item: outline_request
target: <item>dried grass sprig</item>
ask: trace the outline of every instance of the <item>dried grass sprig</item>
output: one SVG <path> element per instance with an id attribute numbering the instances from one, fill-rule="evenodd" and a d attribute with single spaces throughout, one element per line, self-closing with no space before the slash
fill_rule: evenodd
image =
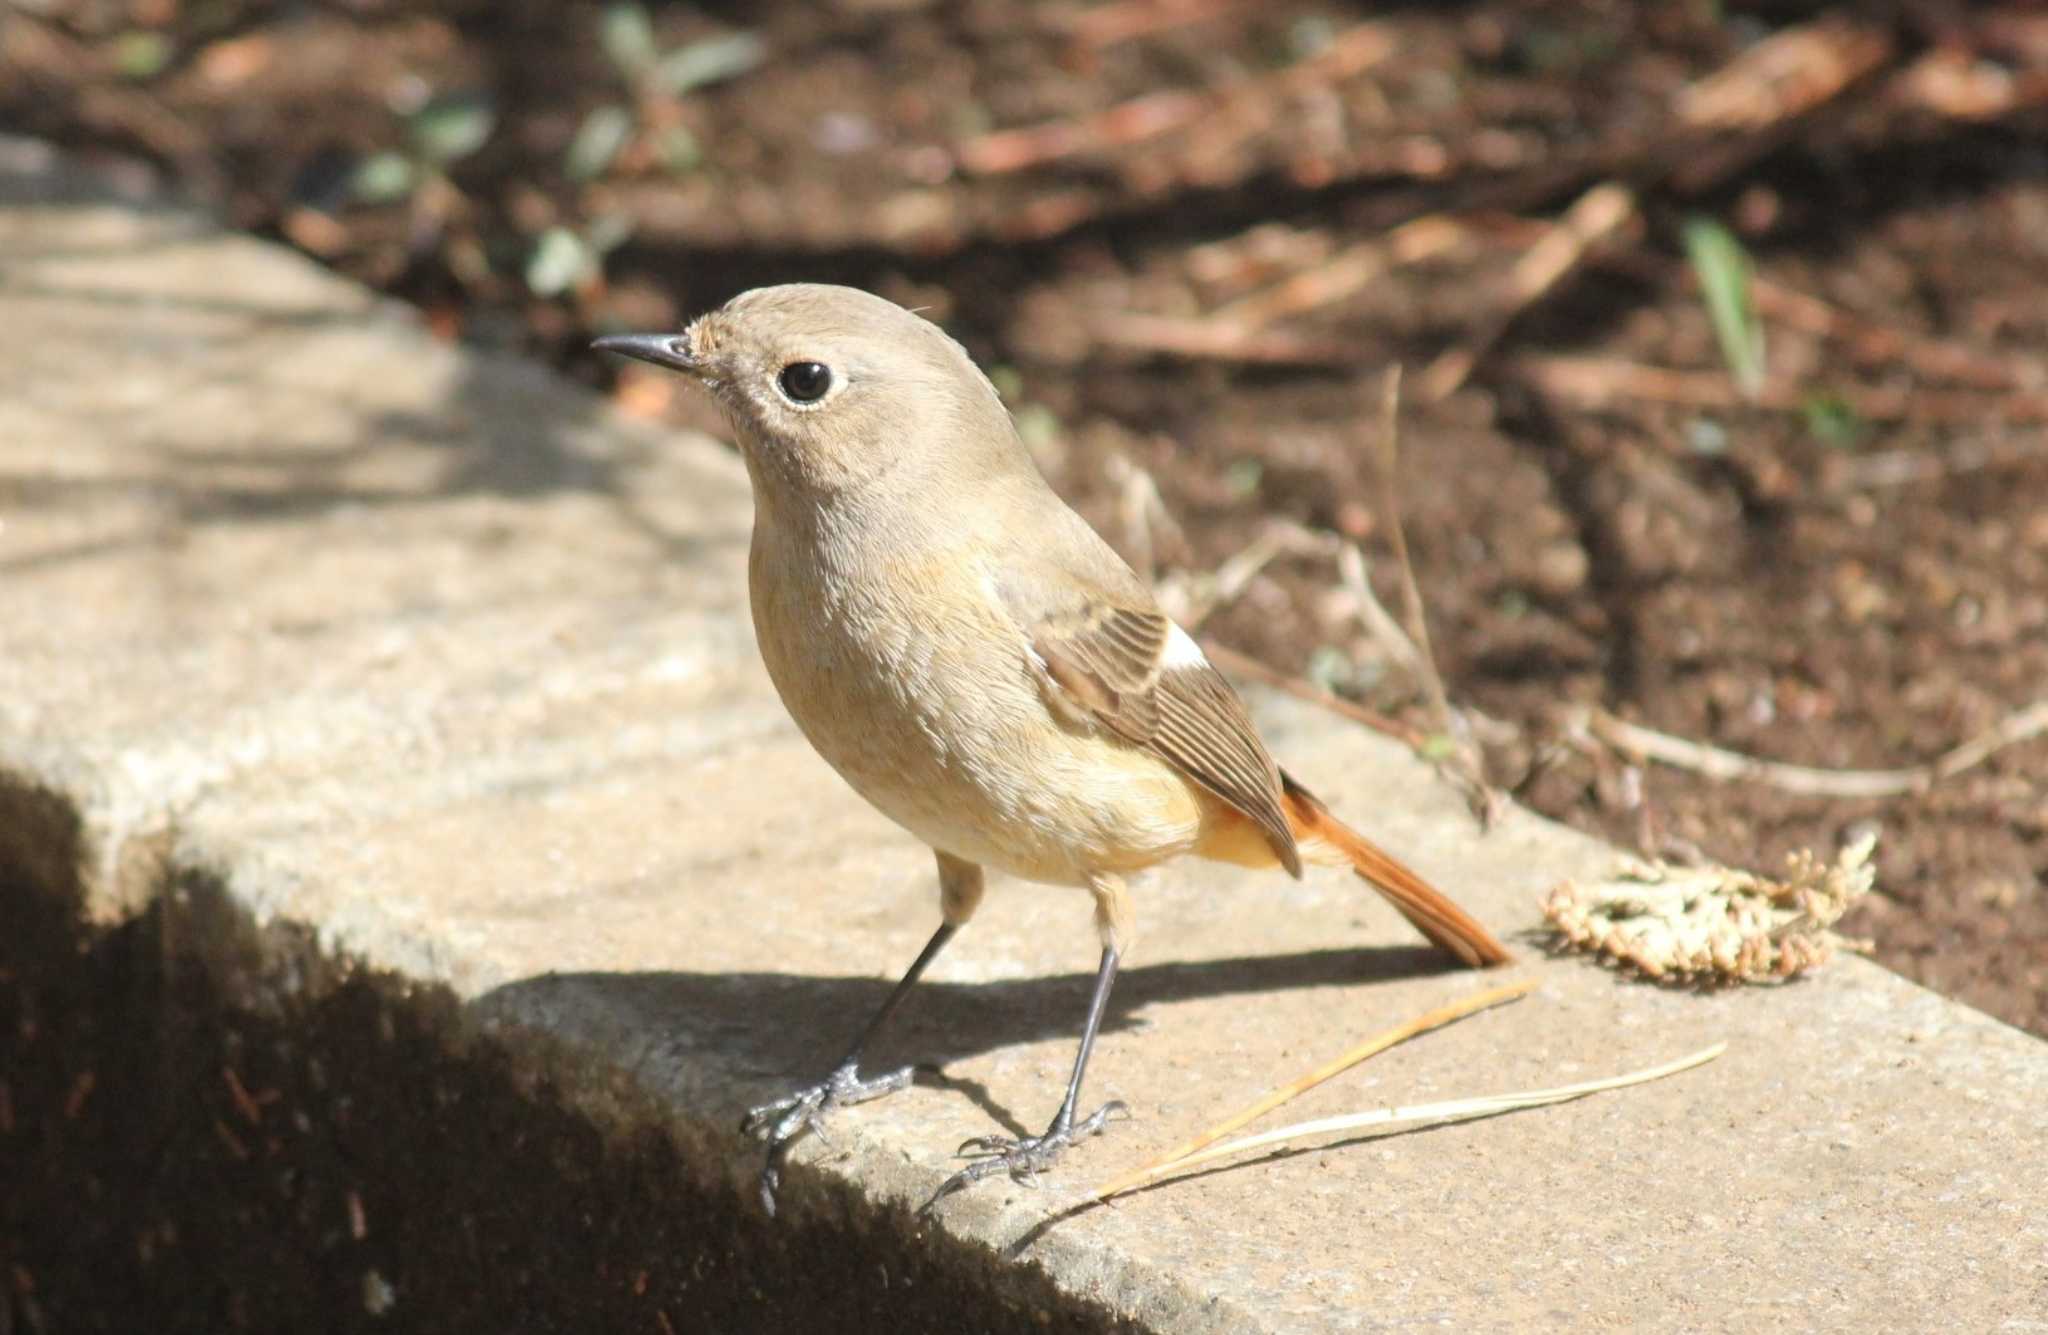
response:
<path id="1" fill-rule="evenodd" d="M 1875 873 L 1870 861 L 1876 836 L 1870 833 L 1843 849 L 1836 862 L 1823 864 L 1807 849 L 1791 855 L 1782 881 L 1720 866 L 1676 867 L 1660 862 L 1626 859 L 1612 879 L 1587 885 L 1565 880 L 1545 895 L 1544 915 L 1569 945 L 1661 982 L 1713 985 L 1782 981 L 1826 963 L 1844 941 L 1830 929 L 1871 887 Z"/>

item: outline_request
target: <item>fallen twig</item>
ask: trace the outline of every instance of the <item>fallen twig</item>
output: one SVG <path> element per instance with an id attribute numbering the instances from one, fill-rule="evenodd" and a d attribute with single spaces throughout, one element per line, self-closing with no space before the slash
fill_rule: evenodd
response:
<path id="1" fill-rule="evenodd" d="M 1950 444 L 1937 453 L 1921 448 L 1876 451 L 1831 462 L 1827 484 L 1832 491 L 1847 491 L 1908 485 L 1976 471 L 2019 466 L 2048 456 L 2048 441 L 2037 437 L 2023 440 L 1967 441 Z"/>
<path id="2" fill-rule="evenodd" d="M 1152 473 L 1119 454 L 1114 454 L 1107 461 L 1105 471 L 1118 490 L 1120 523 L 1130 547 L 1131 564 L 1148 583 L 1154 581 L 1157 570 L 1154 531 L 1155 524 L 1177 542 L 1181 540 L 1181 530 L 1165 504 Z"/>
<path id="3" fill-rule="evenodd" d="M 1998 391 L 2038 387 L 2041 379 L 2038 367 L 2028 360 L 2001 357 L 1943 340 L 1920 337 L 1869 321 L 1762 275 L 1751 275 L 1750 294 L 1760 314 L 1807 333 L 1838 339 L 1855 360 L 1890 370 L 1902 362 L 1923 377 L 1956 381 L 1978 389 Z"/>
<path id="4" fill-rule="evenodd" d="M 1838 11 L 1777 32 L 1753 44 L 1719 70 L 1685 87 L 1673 106 L 1679 123 L 1691 129 L 1721 131 L 1755 131 L 1814 109 L 1881 65 L 1895 49 L 1892 35 L 1882 26 L 1859 22 Z"/>
<path id="5" fill-rule="evenodd" d="M 1069 37 L 1080 48 L 1097 51 L 1141 37 L 1219 17 L 1235 9 L 1250 8 L 1245 0 L 1114 0 L 1067 14 L 1063 24 Z"/>
<path id="6" fill-rule="evenodd" d="M 1290 522 L 1280 521 L 1268 524 L 1255 539 L 1211 572 L 1175 572 L 1159 583 L 1157 593 L 1163 605 L 1186 629 L 1197 630 L 1216 610 L 1234 600 L 1267 565 L 1282 555 L 1322 555 L 1332 541 Z"/>
<path id="7" fill-rule="evenodd" d="M 1198 359 L 1301 366 L 1348 367 L 1356 363 L 1359 351 L 1354 343 L 1334 338 L 1262 330 L 1235 322 L 1114 311 L 1092 313 L 1084 317 L 1089 341 L 1095 346 Z"/>
<path id="8" fill-rule="evenodd" d="M 1465 220 L 1435 213 L 1404 223 L 1379 236 L 1341 250 L 1311 268 L 1215 309 L 1210 320 L 1223 325 L 1255 329 L 1281 317 L 1299 314 L 1333 303 L 1360 291 L 1389 269 L 1441 255 L 1472 240 L 1475 230 Z"/>
<path id="9" fill-rule="evenodd" d="M 1610 144 L 1565 159 L 1551 158 L 1516 176 L 1485 181 L 1469 194 L 1462 207 L 1521 208 L 1589 179 L 1600 182 L 1582 200 L 1581 226 L 1605 222 L 1622 202 L 1616 193 L 1631 186 L 1646 187 L 1677 172 L 1689 191 L 1706 188 L 1767 147 L 1772 133 L 1834 98 L 1889 59 L 1893 44 L 1887 31 L 1836 15 L 1782 31 L 1746 49 L 1722 68 L 1685 87 L 1675 99 L 1670 127 L 1662 133 Z M 1220 308 L 1216 317 L 1254 325 L 1321 306 L 1358 291 L 1393 266 L 1437 255 L 1470 237 L 1468 224 L 1444 214 L 1429 214 L 1398 225 L 1268 289 Z M 1576 243 L 1568 231 L 1540 253 L 1526 257 L 1523 281 L 1539 296 L 1545 271 L 1556 270 L 1550 284 L 1570 268 L 1594 237 Z M 1702 158 L 1698 146 L 1732 134 L 1743 138 Z M 1454 363 L 1439 374 L 1452 379 Z"/>
<path id="10" fill-rule="evenodd" d="M 1088 1198 L 1101 1200 L 1119 1193 L 1155 1174 L 1196 1154 L 1240 1128 L 1367 1059 L 1408 1040 L 1484 1010 L 1519 999 L 1535 988 L 1535 980 L 1522 980 L 1468 996 L 1371 1037 L 1293 1081 L 1275 1089 L 1199 1135 L 1153 1158 L 1138 1168 L 1095 1189 Z"/>
<path id="11" fill-rule="evenodd" d="M 1254 98 L 1284 94 L 1349 78 L 1387 59 L 1396 50 L 1393 35 L 1384 24 L 1364 21 L 1336 35 L 1325 48 L 1273 74 L 1242 78 L 1214 90 L 1150 92 L 1087 116 L 986 133 L 960 143 L 956 159 L 966 170 L 985 175 L 1012 173 L 1093 151 L 1132 146 L 1185 127 Z"/>
<path id="12" fill-rule="evenodd" d="M 1807 388 L 1780 379 L 1767 381 L 1752 404 L 1740 395 L 1724 371 L 1674 369 L 1597 356 L 1535 354 L 1516 357 L 1507 366 L 1514 375 L 1538 390 L 1589 408 L 1602 409 L 1630 399 L 1704 408 L 1733 409 L 1753 406 L 1780 411 L 1803 411 L 1811 398 Z M 1825 393 L 1860 418 L 1871 421 L 1913 421 L 1980 424 L 1987 419 L 2029 424 L 2048 423 L 2048 393 L 1991 394 L 1968 391 L 1830 384 Z"/>
<path id="13" fill-rule="evenodd" d="M 1574 202 L 1542 238 L 1518 259 L 1509 274 L 1507 299 L 1502 309 L 1473 336 L 1440 354 L 1419 377 L 1421 395 L 1425 401 L 1439 401 L 1457 390 L 1521 312 L 1542 298 L 1581 262 L 1590 249 L 1637 217 L 1635 192 L 1619 182 L 1607 181 L 1593 187 Z"/>
<path id="14" fill-rule="evenodd" d="M 1803 795 L 1845 798 L 1883 797 L 1922 792 L 1981 763 L 2003 749 L 2048 733 L 2048 698 L 2011 714 L 1997 725 L 1923 765 L 1889 770 L 1834 770 L 1769 761 L 1627 723 L 1598 708 L 1583 712 L 1583 729 L 1598 740 L 1621 751 L 1718 780 L 1758 783 Z"/>
<path id="15" fill-rule="evenodd" d="M 1211 640 L 1204 640 L 1202 648 L 1217 665 L 1236 674 L 1249 677 L 1403 742 L 1420 753 L 1427 739 L 1418 731 L 1320 688 L 1305 680 L 1285 674 L 1259 660 Z"/>
<path id="16" fill-rule="evenodd" d="M 2012 358 L 1959 341 L 1911 333 L 1864 317 L 1758 271 L 1749 277 L 1749 294 L 1757 313 L 1776 324 L 1839 343 L 1852 361 L 1890 375 L 1903 365 L 1925 379 L 1949 381 L 1984 391 L 2032 390 L 2048 386 L 2048 370 L 2024 358 Z M 1646 284 L 1666 283 L 1675 267 L 1683 267 L 1688 281 L 1697 281 L 1692 267 L 1640 251 L 1615 251 L 1590 258 L 1588 264 Z"/>
<path id="17" fill-rule="evenodd" d="M 1923 109 L 1947 119 L 1979 122 L 1999 119 L 2048 102 L 2048 73 L 2038 68 L 2013 69 L 2000 62 L 1984 59 L 1975 51 L 1963 45 L 1944 45 L 1931 50 L 1898 72 L 1890 81 L 1888 92 L 1901 105 Z"/>
<path id="18" fill-rule="evenodd" d="M 1380 601 L 1372 588 L 1364 555 L 1358 545 L 1347 541 L 1339 544 L 1336 553 L 1336 563 L 1340 584 L 1355 600 L 1357 614 L 1365 629 L 1402 671 L 1420 684 L 1431 671 L 1425 653 Z"/>

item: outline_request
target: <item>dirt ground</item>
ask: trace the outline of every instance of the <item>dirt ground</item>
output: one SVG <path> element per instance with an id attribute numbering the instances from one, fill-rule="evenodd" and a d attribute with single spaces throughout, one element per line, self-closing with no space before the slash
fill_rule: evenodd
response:
<path id="1" fill-rule="evenodd" d="M 1118 0 L 1058 6 L 924 0 L 654 6 L 644 40 L 620 10 L 527 1 L 40 0 L 5 29 L 0 123 L 111 159 L 415 303 L 446 336 L 537 352 L 644 412 L 713 426 L 703 405 L 583 352 L 593 331 L 666 327 L 757 282 L 849 281 L 931 309 L 992 369 L 1053 481 L 1134 558 L 1185 593 L 1277 532 L 1282 550 L 1207 611 L 1203 635 L 1432 734 L 1441 726 L 1338 570 L 1330 542 L 1357 543 L 1379 601 L 1399 610 L 1397 574 L 1373 459 L 1382 371 L 1406 365 L 1399 504 L 1447 693 L 1473 717 L 1492 781 L 1550 815 L 1654 853 L 1765 869 L 1879 827 L 1879 891 L 1845 925 L 1896 970 L 2048 1035 L 2048 738 L 2023 726 L 2048 689 L 2048 19 L 2027 6 L 1551 3 L 1359 6 L 1291 0 Z M 1746 395 L 1718 341 L 1684 237 L 1696 217 L 1720 220 L 1748 254 L 1765 375 Z M 1603 713 L 1694 745 L 1682 765 L 1651 760 L 1596 726 Z M 1699 772 L 1702 746 L 1818 769 L 1721 780 Z M 597 153 L 590 117 L 610 105 L 615 152 Z"/>

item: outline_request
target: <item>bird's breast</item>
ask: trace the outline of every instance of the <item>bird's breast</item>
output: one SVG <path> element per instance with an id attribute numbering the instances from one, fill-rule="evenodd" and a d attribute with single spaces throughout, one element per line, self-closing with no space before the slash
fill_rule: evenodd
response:
<path id="1" fill-rule="evenodd" d="M 1202 823 L 1201 798 L 1180 774 L 1148 753 L 1054 716 L 1047 706 L 1021 631 L 993 599 L 973 559 L 954 554 L 854 571 L 761 540 L 758 531 L 749 584 L 763 662 L 795 722 L 820 755 L 871 804 L 935 848 L 1030 879 L 1077 884 L 1093 871 L 1135 870 L 1190 847 Z"/>

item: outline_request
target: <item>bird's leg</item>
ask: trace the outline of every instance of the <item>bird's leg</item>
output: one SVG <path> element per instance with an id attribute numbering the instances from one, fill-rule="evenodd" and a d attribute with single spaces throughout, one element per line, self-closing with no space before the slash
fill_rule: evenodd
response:
<path id="1" fill-rule="evenodd" d="M 1105 944 L 1073 1070 L 1060 1109 L 1042 1135 L 1014 1139 L 1007 1137 L 976 1137 L 960 1145 L 959 1154 L 977 1156 L 976 1161 L 948 1178 L 920 1210 L 928 1211 L 947 1195 L 1000 1172 L 1027 1186 L 1071 1144 L 1099 1133 L 1114 1114 L 1129 1112 L 1121 1101 L 1109 1101 L 1081 1120 L 1075 1120 L 1083 1078 L 1121 958 L 1115 944 Z"/>
<path id="2" fill-rule="evenodd" d="M 1088 886 L 1095 899 L 1095 920 L 1103 947 L 1100 963 L 1072 1073 L 1060 1108 L 1046 1132 L 1033 1138 L 977 1137 L 961 1144 L 958 1154 L 977 1156 L 977 1161 L 948 1178 L 920 1210 L 926 1213 L 950 1193 L 1002 1171 L 1024 1185 L 1036 1185 L 1035 1179 L 1067 1146 L 1101 1132 L 1113 1115 L 1129 1111 L 1121 1101 L 1107 1102 L 1083 1119 L 1075 1120 L 1083 1078 L 1122 956 L 1132 940 L 1134 920 L 1131 898 L 1122 877 L 1103 872 L 1090 876 Z"/>
<path id="3" fill-rule="evenodd" d="M 900 1090 L 911 1082 L 914 1068 L 907 1066 L 877 1076 L 862 1078 L 858 1068 L 866 1047 L 889 1020 L 925 970 L 958 930 L 958 924 L 942 923 L 836 1067 L 824 1080 L 748 1111 L 742 1123 L 743 1133 L 759 1136 L 769 1143 L 768 1160 L 761 1177 L 761 1198 L 768 1213 L 773 1216 L 782 1167 L 795 1143 L 808 1133 L 822 1133 L 822 1123 L 830 1110 L 867 1101 Z"/>
<path id="4" fill-rule="evenodd" d="M 768 1157 L 760 1181 L 761 1200 L 772 1218 L 783 1167 L 793 1147 L 807 1132 L 823 1136 L 823 1122 L 830 1111 L 894 1093 L 911 1083 L 915 1068 L 907 1066 L 877 1076 L 862 1078 L 858 1067 L 866 1048 L 888 1022 L 929 965 L 972 915 L 982 896 L 983 876 L 980 867 L 940 852 L 938 859 L 943 921 L 832 1072 L 822 1081 L 747 1111 L 741 1131 L 768 1141 Z"/>

